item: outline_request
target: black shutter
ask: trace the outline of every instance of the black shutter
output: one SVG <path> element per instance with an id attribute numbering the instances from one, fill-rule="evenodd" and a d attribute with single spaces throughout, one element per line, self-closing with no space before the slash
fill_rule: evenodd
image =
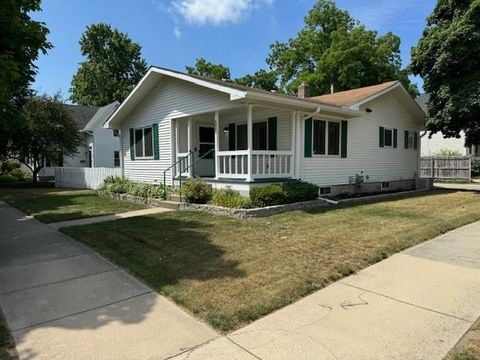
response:
<path id="1" fill-rule="evenodd" d="M 228 147 L 229 147 L 229 151 L 235 151 L 236 149 L 236 125 L 233 123 L 228 125 L 228 138 L 229 142 Z"/>
<path id="2" fill-rule="evenodd" d="M 130 158 L 132 161 L 135 160 L 135 156 L 134 137 L 134 129 L 132 128 L 129 129 L 130 145 Z"/>
<path id="3" fill-rule="evenodd" d="M 341 126 L 341 158 L 347 158 L 347 151 L 348 145 L 347 147 L 348 135 L 348 121 L 342 121 Z"/>
<path id="4" fill-rule="evenodd" d="M 384 147 L 384 127 L 380 127 L 379 130 L 379 147 Z"/>
<path id="5" fill-rule="evenodd" d="M 415 131 L 414 134 L 414 149 L 418 149 L 418 132 Z"/>
<path id="6" fill-rule="evenodd" d="M 268 150 L 272 150 L 276 151 L 277 149 L 277 117 L 272 117 L 268 119 Z"/>
<path id="7" fill-rule="evenodd" d="M 404 145 L 405 149 L 408 149 L 409 147 L 408 141 L 409 137 L 409 131 L 407 130 L 405 130 L 404 137 Z"/>
<path id="8" fill-rule="evenodd" d="M 397 148 L 398 133 L 397 129 L 394 129 L 393 132 L 393 147 L 396 148 Z"/>
<path id="9" fill-rule="evenodd" d="M 307 157 L 312 157 L 312 142 L 313 138 L 312 134 L 313 126 L 313 122 L 312 118 L 309 118 L 305 120 L 305 127 L 304 156 Z"/>

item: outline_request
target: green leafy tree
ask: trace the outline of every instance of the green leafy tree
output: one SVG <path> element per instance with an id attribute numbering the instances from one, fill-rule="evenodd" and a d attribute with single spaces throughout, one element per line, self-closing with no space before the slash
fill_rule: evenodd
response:
<path id="1" fill-rule="evenodd" d="M 349 13 L 338 8 L 332 0 L 318 0 L 305 18 L 305 25 L 296 36 L 285 43 L 277 42 L 271 45 L 271 51 L 267 59 L 267 63 L 280 77 L 280 85 L 286 91 L 292 93 L 304 81 L 312 87 L 310 91 L 312 96 L 329 93 L 332 83 L 336 91 L 347 90 L 394 80 L 400 80 L 410 92 L 414 96 L 418 94 L 416 87 L 410 83 L 407 71 L 401 68 L 400 47 L 400 41 L 399 37 L 391 33 L 381 36 L 375 31 L 368 30 L 357 21 L 353 19 Z"/>
<path id="2" fill-rule="evenodd" d="M 246 86 L 257 88 L 269 91 L 278 91 L 277 81 L 278 77 L 276 73 L 272 71 L 267 71 L 262 69 L 252 74 L 254 75 L 249 75 L 249 74 L 235 80 L 235 82 L 241 85 Z"/>
<path id="3" fill-rule="evenodd" d="M 412 48 L 412 59 L 411 68 L 414 73 L 421 76 L 424 81 L 424 89 L 430 96 L 427 108 L 427 129 L 434 133 L 440 131 L 447 137 L 458 137 L 461 131 L 466 132 L 466 146 L 480 143 L 480 0 L 439 0 L 433 12 L 427 20 L 427 26 L 416 48 Z"/>
<path id="4" fill-rule="evenodd" d="M 29 86 L 38 71 L 34 63 L 40 52 L 45 53 L 52 46 L 47 40 L 48 30 L 44 23 L 32 20 L 30 16 L 32 12 L 41 11 L 40 0 L 0 0 L 0 13 L 0 135 L 0 158 L 5 156 L 11 137 L 21 120 L 21 109 L 29 95 Z"/>
<path id="5" fill-rule="evenodd" d="M 146 61 L 141 56 L 141 46 L 130 39 L 127 34 L 121 32 L 104 23 L 89 25 L 79 41 L 82 55 L 86 57 L 86 61 L 82 62 L 72 80 L 70 98 L 73 102 L 84 105 L 101 106 L 117 101 L 122 102 L 147 71 Z"/>
<path id="6" fill-rule="evenodd" d="M 14 158 L 23 163 L 32 171 L 33 181 L 35 184 L 39 172 L 45 165 L 46 159 L 56 159 L 60 156 L 70 156 L 75 154 L 79 145 L 84 141 L 84 137 L 80 134 L 78 126 L 63 106 L 59 96 L 50 97 L 45 95 L 41 96 L 33 96 L 25 105 L 23 111 L 24 120 L 21 127 L 15 134 L 12 140 L 12 146 L 9 157 Z"/>
<path id="7" fill-rule="evenodd" d="M 203 58 L 198 58 L 194 66 L 186 66 L 186 71 L 190 74 L 197 75 L 213 79 L 220 80 L 225 80 L 223 79 L 230 80 L 231 75 L 229 68 L 221 64 L 215 64 L 208 61 Z"/>

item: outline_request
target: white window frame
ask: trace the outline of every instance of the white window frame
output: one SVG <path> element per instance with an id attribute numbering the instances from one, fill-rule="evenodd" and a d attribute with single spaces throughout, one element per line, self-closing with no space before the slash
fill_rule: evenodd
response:
<path id="1" fill-rule="evenodd" d="M 383 129 L 384 133 L 383 135 L 384 139 L 383 144 L 384 142 L 384 147 L 389 148 L 393 148 L 394 146 L 394 129 L 392 128 L 386 128 L 386 127 Z M 392 136 L 391 137 L 391 145 L 386 145 L 386 130 L 391 131 Z"/>
<path id="2" fill-rule="evenodd" d="M 339 158 L 341 157 L 342 141 L 342 131 L 341 120 L 335 120 L 317 119 L 313 119 L 312 128 L 312 157 L 316 157 L 327 158 L 327 157 L 334 158 Z M 325 154 L 315 154 L 314 150 L 315 128 L 315 121 L 323 121 L 326 123 L 325 132 Z M 329 130 L 329 124 L 332 123 L 337 123 L 339 126 L 339 150 L 337 155 L 329 155 L 328 152 Z"/>
<path id="3" fill-rule="evenodd" d="M 134 128 L 134 145 L 135 159 L 146 160 L 150 160 L 154 159 L 154 155 L 153 132 L 153 126 L 145 126 L 147 127 L 142 127 Z M 145 132 L 146 128 L 151 130 L 152 142 L 152 156 L 145 156 Z M 136 134 L 137 130 L 142 130 L 142 148 L 143 156 L 137 156 L 136 147 L 137 143 Z"/>

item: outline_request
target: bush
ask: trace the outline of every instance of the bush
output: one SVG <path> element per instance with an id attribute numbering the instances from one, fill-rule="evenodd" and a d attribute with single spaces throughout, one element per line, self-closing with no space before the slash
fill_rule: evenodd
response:
<path id="1" fill-rule="evenodd" d="M 186 202 L 191 203 L 201 204 L 205 204 L 211 200 L 212 196 L 212 191 L 210 187 L 199 178 L 193 178 L 195 179 L 190 179 L 185 182 L 182 186 L 181 192 L 184 197 Z"/>
<path id="2" fill-rule="evenodd" d="M 9 160 L 5 160 L 0 163 L 0 175 L 6 174 L 12 172 L 13 170 L 20 169 L 21 166 L 19 162 L 14 160 L 8 159 Z"/>
<path id="3" fill-rule="evenodd" d="M 157 199 L 166 197 L 163 186 L 159 185 L 137 182 L 132 181 L 126 178 L 117 176 L 108 176 L 97 190 L 100 195 L 107 196 L 126 194 L 134 196 L 141 197 L 145 199 L 155 198 Z"/>
<path id="4" fill-rule="evenodd" d="M 472 176 L 480 176 L 480 164 L 472 164 L 471 170 L 472 172 Z"/>
<path id="5" fill-rule="evenodd" d="M 279 205 L 288 203 L 288 198 L 286 193 L 281 185 L 277 184 L 272 184 L 270 185 L 257 187 L 250 190 L 250 199 L 253 206 L 258 207 L 264 207 L 268 206 Z"/>
<path id="6" fill-rule="evenodd" d="M 239 209 L 245 209 L 250 207 L 250 200 L 245 197 L 240 195 L 238 192 L 231 189 L 223 189 L 219 190 L 212 190 L 212 197 L 210 203 L 211 204 L 216 206 L 220 206 L 228 208 Z"/>
<path id="7" fill-rule="evenodd" d="M 298 180 L 295 180 L 282 184 L 282 187 L 288 198 L 288 201 L 292 203 L 295 202 L 300 202 L 314 200 L 318 198 L 319 191 L 319 187 L 316 185 Z"/>

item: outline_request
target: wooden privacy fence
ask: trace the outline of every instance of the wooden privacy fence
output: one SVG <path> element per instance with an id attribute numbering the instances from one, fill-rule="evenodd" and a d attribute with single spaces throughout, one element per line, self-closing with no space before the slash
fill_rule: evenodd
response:
<path id="1" fill-rule="evenodd" d="M 92 168 L 70 167 L 55 167 L 55 187 L 64 188 L 96 189 L 104 180 L 107 176 L 121 176 L 121 168 Z"/>
<path id="2" fill-rule="evenodd" d="M 421 157 L 421 177 L 426 178 L 430 178 L 446 180 L 471 180 L 471 157 Z"/>

